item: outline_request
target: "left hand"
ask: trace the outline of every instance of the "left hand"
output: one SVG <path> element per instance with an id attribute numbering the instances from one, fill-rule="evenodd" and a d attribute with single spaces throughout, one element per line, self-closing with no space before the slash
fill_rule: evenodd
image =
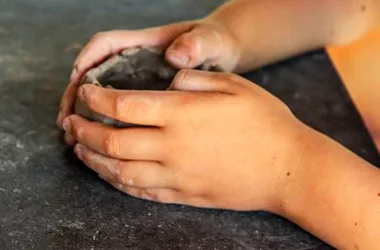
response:
<path id="1" fill-rule="evenodd" d="M 171 86 L 171 91 L 131 91 L 100 88 L 89 85 L 82 86 L 78 93 L 79 98 L 93 110 L 124 122 L 147 126 L 122 129 L 118 129 L 94 122 L 90 122 L 76 115 L 68 116 L 64 122 L 67 143 L 76 144 L 75 151 L 80 159 L 104 179 L 120 190 L 133 196 L 165 203 L 183 204 L 201 207 L 243 210 L 251 210 L 260 209 L 274 211 L 279 207 L 287 189 L 287 180 L 289 176 L 298 165 L 302 152 L 306 135 L 304 125 L 297 120 L 282 102 L 256 85 L 236 75 L 225 73 L 215 73 L 192 70 L 183 70 L 178 73 Z"/>

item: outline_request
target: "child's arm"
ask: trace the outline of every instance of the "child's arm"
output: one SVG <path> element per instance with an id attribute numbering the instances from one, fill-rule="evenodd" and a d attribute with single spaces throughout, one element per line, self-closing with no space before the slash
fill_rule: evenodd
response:
<path id="1" fill-rule="evenodd" d="M 78 116 L 71 116 L 65 119 L 66 142 L 72 145 L 79 143 L 75 148 L 78 156 L 88 166 L 115 187 L 124 192 L 143 199 L 202 207 L 241 210 L 264 210 L 278 214 L 294 222 L 338 249 L 351 250 L 379 250 L 380 210 L 380 171 L 337 143 L 303 124 L 291 114 L 285 104 L 255 84 L 235 75 L 190 70 L 179 73 L 171 85 L 173 91 L 156 92 L 144 91 L 123 91 L 84 85 L 79 92 L 81 101 L 95 111 L 123 122 L 146 125 L 143 129 L 116 129 L 88 121 Z"/>
<path id="2" fill-rule="evenodd" d="M 311 143 L 299 166 L 288 176 L 282 208 L 281 214 L 305 229 L 338 249 L 366 250 L 379 249 L 380 245 L 379 237 L 380 223 L 380 170 L 366 162 L 334 141 L 318 133 L 311 132 Z"/>
<path id="3" fill-rule="evenodd" d="M 109 56 L 129 47 L 141 45 L 161 46 L 167 49 L 166 58 L 173 65 L 179 68 L 194 68 L 206 61 L 217 64 L 227 71 L 242 72 L 284 59 L 297 54 L 329 45 L 353 41 L 380 21 L 380 1 L 376 0 L 237 0 L 227 2 L 205 18 L 140 30 L 128 30 L 101 32 L 95 35 L 81 52 L 74 64 L 70 82 L 62 98 L 57 124 L 62 128 L 62 122 L 72 111 L 79 80 L 86 71 Z"/>
<path id="4" fill-rule="evenodd" d="M 211 14 L 209 18 L 218 20 L 228 26 L 240 44 L 241 56 L 236 71 L 240 72 L 252 69 L 308 51 L 320 48 L 329 45 L 347 43 L 354 41 L 377 24 L 380 20 L 380 1 L 376 0 L 267 0 L 260 1 L 243 0 L 235 0 L 225 4 Z"/>

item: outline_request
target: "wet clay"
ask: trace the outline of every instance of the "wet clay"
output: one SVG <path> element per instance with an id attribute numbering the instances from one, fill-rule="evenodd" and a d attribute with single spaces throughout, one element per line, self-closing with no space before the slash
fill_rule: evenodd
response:
<path id="1" fill-rule="evenodd" d="M 99 87 L 105 87 L 128 90 L 153 90 L 164 91 L 168 89 L 176 74 L 179 70 L 170 65 L 165 59 L 165 54 L 163 50 L 151 47 L 135 47 L 124 50 L 118 54 L 113 56 L 96 67 L 87 72 L 80 81 L 80 85 L 85 84 L 93 84 Z M 134 125 L 110 118 L 91 110 L 77 98 L 75 105 L 75 113 L 90 120 L 100 122 L 117 127 L 129 127 Z M 219 72 L 223 70 L 218 66 L 205 63 L 196 68 L 200 70 Z"/>

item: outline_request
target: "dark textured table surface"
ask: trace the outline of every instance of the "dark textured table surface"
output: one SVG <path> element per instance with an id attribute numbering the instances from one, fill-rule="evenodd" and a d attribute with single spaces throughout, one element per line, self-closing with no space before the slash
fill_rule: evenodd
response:
<path id="1" fill-rule="evenodd" d="M 141 28 L 205 15 L 221 2 L 200 0 L 134 0 L 113 0 L 109 1 L 95 0 L 0 0 L 0 249 L 209 249 L 298 249 L 331 249 L 287 220 L 272 215 L 258 212 L 242 213 L 198 209 L 179 206 L 162 205 L 132 198 L 113 189 L 76 160 L 71 152 L 61 141 L 60 134 L 55 125 L 58 104 L 77 52 L 70 49 L 74 43 L 84 44 L 92 34 L 100 30 Z M 311 126 L 327 134 L 367 160 L 379 166 L 379 156 L 364 126 L 325 53 L 317 52 L 253 72 L 247 76 L 285 101 L 299 118 Z"/>

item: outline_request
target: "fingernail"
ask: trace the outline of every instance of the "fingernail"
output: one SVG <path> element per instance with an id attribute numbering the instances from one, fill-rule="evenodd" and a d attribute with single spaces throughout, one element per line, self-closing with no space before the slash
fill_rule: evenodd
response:
<path id="1" fill-rule="evenodd" d="M 170 60 L 177 64 L 184 66 L 187 66 L 190 60 L 189 56 L 188 55 L 188 49 L 184 46 L 179 46 L 172 49 L 168 52 L 168 56 Z"/>
<path id="2" fill-rule="evenodd" d="M 63 122 L 63 128 L 66 133 L 70 133 L 71 131 L 71 122 L 69 118 L 70 117 L 66 118 Z"/>
<path id="3" fill-rule="evenodd" d="M 71 82 L 76 78 L 77 74 L 77 68 L 75 67 L 72 72 L 70 78 L 70 82 Z"/>
<path id="4" fill-rule="evenodd" d="M 76 144 L 75 148 L 74 146 L 74 151 L 78 158 L 82 160 L 83 157 L 82 156 L 83 146 L 80 144 Z"/>

